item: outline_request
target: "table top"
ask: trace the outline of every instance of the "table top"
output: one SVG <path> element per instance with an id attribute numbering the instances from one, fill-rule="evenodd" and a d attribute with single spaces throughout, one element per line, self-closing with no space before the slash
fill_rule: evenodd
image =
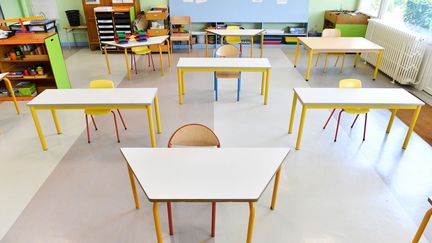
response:
<path id="1" fill-rule="evenodd" d="M 249 202 L 258 200 L 270 181 L 289 153 L 290 148 L 121 148 L 121 152 L 130 166 L 150 202 L 177 201 L 194 201 L 198 202 L 217 201 Z"/>
<path id="2" fill-rule="evenodd" d="M 298 37 L 298 39 L 301 43 L 307 47 L 315 51 L 319 51 L 326 52 L 324 51 L 335 52 L 340 52 L 355 51 L 359 52 L 376 51 L 383 50 L 384 48 L 362 37 Z"/>
<path id="3" fill-rule="evenodd" d="M 168 35 L 164 35 L 166 36 L 161 36 L 149 37 L 147 41 L 145 42 L 140 42 L 132 40 L 125 44 L 121 44 L 117 43 L 114 41 L 103 41 L 100 43 L 105 44 L 112 46 L 114 46 L 122 48 L 129 48 L 142 46 L 157 45 L 163 44 L 169 37 Z"/>
<path id="4" fill-rule="evenodd" d="M 51 105 L 60 106 L 108 106 L 112 105 L 119 106 L 150 105 L 151 105 L 157 92 L 157 88 L 114 88 L 110 89 L 46 89 L 27 104 L 29 106 L 53 106 Z"/>
<path id="5" fill-rule="evenodd" d="M 87 29 L 87 26 L 85 25 L 81 25 L 79 26 L 65 26 L 62 28 L 67 29 L 73 30 L 78 29 Z"/>
<path id="6" fill-rule="evenodd" d="M 404 89 L 400 88 L 294 88 L 294 91 L 298 96 L 302 104 L 309 105 L 368 105 L 374 106 L 383 105 L 389 105 L 412 106 L 423 105 L 425 103 Z"/>
<path id="7" fill-rule="evenodd" d="M 271 68 L 271 64 L 267 58 L 191 58 L 185 57 L 187 58 L 180 58 L 177 64 L 177 68 L 245 68 L 243 69 L 252 68 Z"/>
<path id="8" fill-rule="evenodd" d="M 240 29 L 236 30 L 220 29 L 206 29 L 206 31 L 211 33 L 223 36 L 254 36 L 259 34 L 265 31 L 264 29 Z"/>
<path id="9" fill-rule="evenodd" d="M 8 74 L 8 72 L 3 72 L 5 73 L 0 73 L 0 81 L 4 79 L 3 78 L 7 76 Z"/>

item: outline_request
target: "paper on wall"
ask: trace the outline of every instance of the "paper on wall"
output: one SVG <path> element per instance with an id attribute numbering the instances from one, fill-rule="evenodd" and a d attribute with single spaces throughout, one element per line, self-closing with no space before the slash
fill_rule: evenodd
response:
<path id="1" fill-rule="evenodd" d="M 197 4 L 202 3 L 204 3 L 208 1 L 206 0 L 195 0 L 195 1 Z"/>
<path id="2" fill-rule="evenodd" d="M 184 3 L 193 3 L 195 1 L 193 0 L 183 0 Z"/>
<path id="3" fill-rule="evenodd" d="M 252 0 L 252 3 L 262 3 L 264 1 L 262 0 Z"/>
<path id="4" fill-rule="evenodd" d="M 288 2 L 288 0 L 276 0 L 276 3 L 279 4 L 285 4 L 285 6 Z"/>

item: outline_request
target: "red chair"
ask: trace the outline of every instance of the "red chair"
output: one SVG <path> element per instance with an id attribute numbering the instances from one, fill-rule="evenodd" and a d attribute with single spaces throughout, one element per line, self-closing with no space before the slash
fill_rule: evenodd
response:
<path id="1" fill-rule="evenodd" d="M 216 135 L 211 129 L 206 126 L 199 124 L 186 124 L 175 131 L 171 136 L 168 143 L 168 148 L 175 146 L 183 146 L 206 147 L 215 147 L 220 148 L 220 141 Z M 216 207 L 216 202 L 212 202 L 212 216 L 211 233 L 211 237 L 214 237 L 215 233 Z M 172 217 L 171 202 L 167 202 L 168 219 L 169 223 L 169 229 L 170 235 L 173 235 L 173 228 Z"/>
<path id="2" fill-rule="evenodd" d="M 342 113 L 343 112 L 345 112 L 351 114 L 355 114 L 356 116 L 351 126 L 352 129 L 354 126 L 360 114 L 365 114 L 364 130 L 363 135 L 363 141 L 365 141 L 366 130 L 367 122 L 367 114 L 369 111 L 369 109 L 357 108 L 348 109 L 343 109 L 339 112 L 336 130 L 334 141 L 335 143 L 337 139 L 337 138 L 340 121 Z M 345 80 L 340 80 L 339 84 L 339 88 L 362 88 L 362 84 L 360 80 L 356 79 L 343 79 Z M 325 129 L 336 109 L 333 109 L 323 128 L 324 129 Z"/>
<path id="3" fill-rule="evenodd" d="M 92 122 L 94 126 L 95 130 L 98 130 L 94 117 L 94 116 L 98 115 L 105 115 L 111 112 L 113 115 L 116 132 L 117 140 L 119 144 L 120 142 L 118 130 L 116 115 L 114 111 L 110 109 L 85 109 L 86 126 L 87 132 L 88 143 L 90 143 L 90 131 L 88 123 L 88 116 L 90 115 Z M 109 80 L 94 80 L 90 82 L 90 89 L 107 88 L 114 88 L 114 84 L 113 81 Z M 127 129 L 126 125 L 120 112 L 119 109 L 116 109 L 120 117 L 120 118 L 125 130 Z"/>

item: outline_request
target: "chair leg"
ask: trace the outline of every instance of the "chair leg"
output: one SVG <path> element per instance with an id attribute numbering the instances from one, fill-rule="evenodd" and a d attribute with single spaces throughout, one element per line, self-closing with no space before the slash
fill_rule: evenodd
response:
<path id="1" fill-rule="evenodd" d="M 150 55 L 149 54 L 147 55 L 148 59 L 148 67 L 150 67 L 150 63 L 151 65 L 150 60 Z"/>
<path id="2" fill-rule="evenodd" d="M 327 64 L 328 60 L 328 54 L 326 54 L 325 62 L 324 67 L 324 73 L 326 73 Z"/>
<path id="3" fill-rule="evenodd" d="M 188 44 L 189 54 L 191 51 L 191 41 L 189 39 L 189 46 Z"/>
<path id="4" fill-rule="evenodd" d="M 338 63 L 339 59 L 339 56 L 337 56 L 336 63 L 335 61 L 334 67 L 336 67 Z"/>
<path id="5" fill-rule="evenodd" d="M 118 108 L 117 111 L 121 120 L 122 123 L 125 130 L 127 130 L 127 128 L 121 113 Z"/>
<path id="6" fill-rule="evenodd" d="M 94 126 L 95 130 L 98 130 L 95 120 L 93 115 L 91 115 L 92 122 Z"/>
<path id="7" fill-rule="evenodd" d="M 116 115 L 115 115 L 114 111 L 111 111 L 111 112 L 113 115 L 115 127 L 117 139 L 118 143 L 120 143 L 119 135 L 118 130 Z"/>
<path id="8" fill-rule="evenodd" d="M 155 69 L 153 57 L 151 53 L 147 54 L 150 56 L 151 62 L 152 63 L 153 71 L 155 71 Z"/>
<path id="9" fill-rule="evenodd" d="M 218 101 L 218 80 L 216 76 L 215 79 L 215 101 Z"/>
<path id="10" fill-rule="evenodd" d="M 242 43 L 240 43 L 240 52 L 242 56 Z"/>
<path id="11" fill-rule="evenodd" d="M 216 216 L 216 202 L 212 202 L 212 216 L 211 231 L 211 237 L 214 237 L 215 236 L 215 232 Z"/>
<path id="12" fill-rule="evenodd" d="M 318 53 L 315 65 L 315 68 L 317 66 L 319 61 L 320 55 L 320 53 Z"/>
<path id="13" fill-rule="evenodd" d="M 172 215 L 171 203 L 169 202 L 167 202 L 167 213 L 168 217 L 169 229 L 169 234 L 172 235 L 174 234 L 173 230 Z"/>
<path id="14" fill-rule="evenodd" d="M 323 125 L 323 129 L 325 129 L 330 120 L 336 109 L 333 109 L 331 113 L 324 126 Z"/>
<path id="15" fill-rule="evenodd" d="M 418 243 L 429 221 L 432 215 L 432 209 L 429 209 L 425 214 L 419 227 L 412 241 L 412 243 Z"/>
<path id="16" fill-rule="evenodd" d="M 357 114 L 351 126 L 352 129 L 355 124 L 359 116 L 359 114 Z"/>
<path id="17" fill-rule="evenodd" d="M 367 122 L 367 114 L 366 112 L 365 117 L 364 129 L 363 136 L 363 141 L 365 141 L 366 132 Z"/>
<path id="18" fill-rule="evenodd" d="M 90 145 L 90 132 L 88 122 L 88 116 L 89 115 L 85 114 L 86 123 L 86 127 L 87 133 L 88 142 Z"/>
<path id="19" fill-rule="evenodd" d="M 336 142 L 338 133 L 338 131 L 340 123 L 341 113 L 342 115 L 343 110 L 341 110 L 338 117 L 337 125 L 335 135 L 334 142 Z"/>
<path id="20" fill-rule="evenodd" d="M 341 74 L 343 71 L 343 69 L 345 61 L 346 55 L 344 54 L 343 56 L 342 63 L 340 71 Z"/>
<path id="21" fill-rule="evenodd" d="M 131 56 L 131 70 L 133 70 L 134 64 L 134 54 L 132 51 Z"/>
<path id="22" fill-rule="evenodd" d="M 216 72 L 214 72 L 214 90 L 216 90 Z"/>
<path id="23" fill-rule="evenodd" d="M 133 61 L 134 59 L 135 73 L 138 74 L 138 70 L 137 72 L 138 68 L 137 70 L 137 64 L 135 54 L 132 56 L 134 56 Z"/>
<path id="24" fill-rule="evenodd" d="M 238 85 L 237 90 L 237 103 L 240 99 L 240 94 L 241 84 L 241 80 L 239 77 L 238 82 L 237 87 Z"/>

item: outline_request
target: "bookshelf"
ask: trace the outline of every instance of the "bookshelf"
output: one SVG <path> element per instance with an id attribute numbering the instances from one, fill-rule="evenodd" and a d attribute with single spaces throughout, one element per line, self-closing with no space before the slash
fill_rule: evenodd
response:
<path id="1" fill-rule="evenodd" d="M 36 33 L 32 35 L 16 35 L 9 38 L 0 40 L 0 73 L 9 72 L 8 78 L 11 82 L 13 88 L 15 89 L 19 83 L 25 81 L 34 84 L 36 91 L 33 96 L 17 96 L 17 100 L 30 100 L 36 95 L 46 89 L 61 88 L 71 88 L 70 83 L 63 57 L 58 34 L 54 33 Z M 12 100 L 12 97 L 1 95 L 0 101 L 7 101 Z M 31 71 L 32 69 L 36 72 L 43 70 L 39 75 L 32 75 Z M 0 86 L 1 91 L 5 90 L 5 86 Z M 27 74 L 23 71 L 27 69 Z M 38 67 L 43 67 L 39 70 Z"/>

